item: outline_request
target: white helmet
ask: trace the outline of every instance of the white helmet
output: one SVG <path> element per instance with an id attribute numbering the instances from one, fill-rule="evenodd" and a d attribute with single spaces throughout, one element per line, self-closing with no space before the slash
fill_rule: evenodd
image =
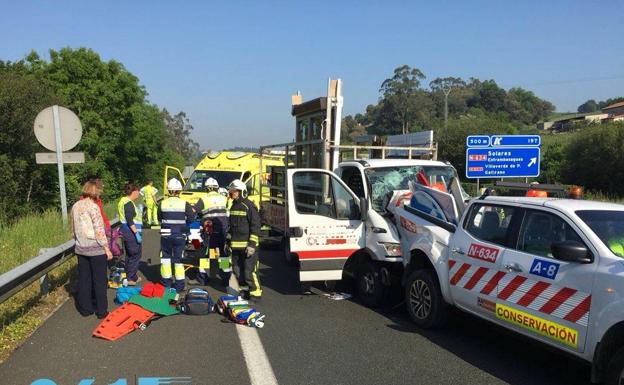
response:
<path id="1" fill-rule="evenodd" d="M 228 190 L 222 187 L 220 187 L 219 186 L 218 191 L 221 195 L 226 196 L 228 195 Z"/>
<path id="2" fill-rule="evenodd" d="M 170 191 L 181 191 L 182 189 L 182 185 L 180 181 L 175 178 L 173 178 L 168 181 L 167 188 Z"/>
<path id="3" fill-rule="evenodd" d="M 204 187 L 208 189 L 215 189 L 215 190 L 219 189 L 219 185 L 217 180 L 211 177 L 207 179 L 206 180 L 204 183 Z"/>
<path id="4" fill-rule="evenodd" d="M 245 184 L 239 179 L 235 179 L 228 185 L 227 189 L 230 190 L 238 190 L 242 192 L 247 192 L 247 188 Z"/>

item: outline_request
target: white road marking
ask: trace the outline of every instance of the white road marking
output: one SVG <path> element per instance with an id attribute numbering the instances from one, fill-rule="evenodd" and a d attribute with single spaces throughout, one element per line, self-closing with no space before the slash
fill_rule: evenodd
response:
<path id="1" fill-rule="evenodd" d="M 251 385 L 278 385 L 276 378 L 259 336 L 256 328 L 243 325 L 235 325 L 250 378 Z"/>

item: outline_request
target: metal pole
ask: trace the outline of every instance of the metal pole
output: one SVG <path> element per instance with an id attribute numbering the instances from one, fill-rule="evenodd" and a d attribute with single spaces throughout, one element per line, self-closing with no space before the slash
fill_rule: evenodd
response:
<path id="1" fill-rule="evenodd" d="M 480 180 L 481 179 L 477 178 L 477 195 L 480 195 Z"/>
<path id="2" fill-rule="evenodd" d="M 448 91 L 444 90 L 445 99 L 444 112 L 444 128 L 445 132 L 447 130 L 448 114 L 448 97 L 450 92 L 450 88 Z"/>
<path id="3" fill-rule="evenodd" d="M 61 204 L 61 209 L 63 224 L 66 225 L 68 220 L 66 195 L 63 160 L 62 155 L 62 138 L 61 134 L 60 125 L 59 110 L 58 105 L 53 105 L 53 121 L 55 133 L 56 154 L 57 158 L 58 173 L 59 181 L 59 185 Z"/>

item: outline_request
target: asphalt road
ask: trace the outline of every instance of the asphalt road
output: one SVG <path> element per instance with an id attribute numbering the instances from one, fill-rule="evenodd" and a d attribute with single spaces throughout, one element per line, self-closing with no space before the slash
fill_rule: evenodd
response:
<path id="1" fill-rule="evenodd" d="M 413 327 L 401 303 L 393 303 L 382 309 L 370 310 L 351 300 L 335 301 L 320 295 L 300 295 L 296 269 L 286 265 L 276 252 L 262 251 L 260 277 L 264 287 L 264 298 L 258 308 L 267 315 L 266 325 L 258 333 L 278 384 L 585 384 L 589 382 L 589 366 L 474 317 L 458 312 L 444 330 L 428 331 Z M 111 384 L 124 377 L 129 385 L 134 385 L 137 377 L 190 377 L 194 385 L 215 384 L 250 384 L 250 378 L 235 325 L 223 322 L 219 315 L 197 316 L 178 315 L 161 319 L 151 324 L 146 331 L 136 331 L 114 343 L 90 337 L 98 321 L 93 317 L 84 319 L 76 312 L 72 301 L 68 301 L 0 367 L 0 383 L 4 385 L 28 385 L 39 378 L 49 378 L 59 385 L 79 384 L 80 379 L 94 378 L 93 384 Z M 223 289 L 216 283 L 208 289 L 217 297 Z"/>

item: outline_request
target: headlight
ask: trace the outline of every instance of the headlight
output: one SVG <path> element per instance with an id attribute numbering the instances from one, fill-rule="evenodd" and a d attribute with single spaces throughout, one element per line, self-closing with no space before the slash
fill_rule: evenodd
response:
<path id="1" fill-rule="evenodd" d="M 401 251 L 400 244 L 394 243 L 379 243 L 384 247 L 387 256 L 396 257 L 400 257 L 402 256 Z"/>

